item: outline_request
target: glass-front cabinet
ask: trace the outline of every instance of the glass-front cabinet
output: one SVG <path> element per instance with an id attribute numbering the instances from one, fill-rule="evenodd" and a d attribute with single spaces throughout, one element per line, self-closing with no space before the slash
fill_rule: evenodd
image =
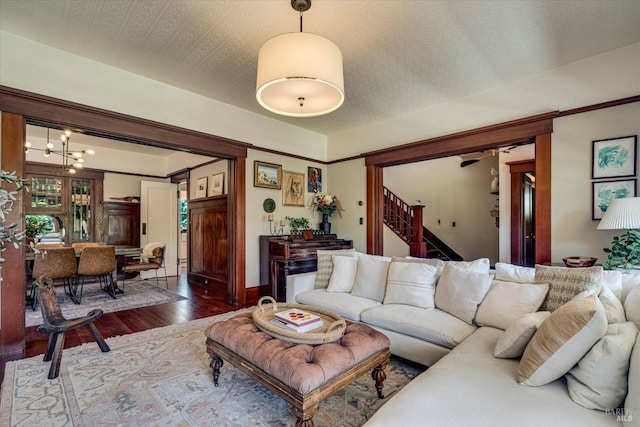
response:
<path id="1" fill-rule="evenodd" d="M 25 210 L 26 215 L 48 215 L 52 217 L 55 230 L 34 237 L 38 240 L 44 241 L 48 239 L 51 242 L 59 239 L 62 243 L 69 244 L 77 242 L 100 241 L 100 224 L 96 224 L 97 213 L 96 209 L 101 209 L 100 203 L 102 199 L 103 187 L 103 172 L 91 170 L 78 170 L 76 174 L 71 175 L 60 167 L 38 163 L 32 163 L 28 162 L 26 166 L 27 175 L 31 180 L 31 190 L 25 198 L 26 203 Z"/>

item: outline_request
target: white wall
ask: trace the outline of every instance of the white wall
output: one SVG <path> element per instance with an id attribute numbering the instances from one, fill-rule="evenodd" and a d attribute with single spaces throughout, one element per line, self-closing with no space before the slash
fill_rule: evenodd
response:
<path id="1" fill-rule="evenodd" d="M 562 262 L 562 257 L 580 255 L 599 257 L 599 262 L 604 262 L 606 255 L 602 249 L 610 246 L 612 237 L 624 233 L 620 231 L 596 230 L 599 221 L 592 220 L 592 194 L 591 163 L 592 141 L 632 135 L 640 135 L 640 103 L 636 103 L 577 115 L 564 117 L 554 120 L 554 131 L 552 137 L 552 262 Z M 640 151 L 635 164 L 640 162 Z"/>
<path id="2" fill-rule="evenodd" d="M 120 198 L 130 196 L 141 197 L 141 186 L 140 182 L 143 180 L 148 181 L 154 181 L 165 182 L 169 179 L 161 178 L 143 177 L 135 175 L 122 174 L 118 173 L 105 173 L 104 178 L 104 182 L 103 197 L 105 201 L 119 201 L 111 198 Z"/>
<path id="3" fill-rule="evenodd" d="M 223 194 L 228 194 L 228 160 L 223 160 L 208 164 L 198 168 L 194 168 L 190 173 L 189 188 L 189 193 L 190 199 L 197 199 L 197 183 L 199 178 L 207 178 L 207 196 L 211 183 L 212 175 L 222 172 L 224 175 L 224 187 Z"/>

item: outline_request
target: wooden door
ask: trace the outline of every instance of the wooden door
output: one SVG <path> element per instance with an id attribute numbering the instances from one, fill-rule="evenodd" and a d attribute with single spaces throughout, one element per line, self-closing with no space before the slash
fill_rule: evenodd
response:
<path id="1" fill-rule="evenodd" d="M 227 196 L 223 196 L 210 199 L 193 201 L 189 202 L 189 235 L 188 280 L 212 287 L 218 286 L 222 289 L 226 289 L 228 278 L 228 240 L 227 229 L 228 225 L 227 202 Z"/>
<path id="2" fill-rule="evenodd" d="M 518 265 L 533 267 L 536 263 L 535 220 L 535 160 L 526 160 L 528 161 L 513 162 L 509 163 L 511 176 L 511 263 Z"/>

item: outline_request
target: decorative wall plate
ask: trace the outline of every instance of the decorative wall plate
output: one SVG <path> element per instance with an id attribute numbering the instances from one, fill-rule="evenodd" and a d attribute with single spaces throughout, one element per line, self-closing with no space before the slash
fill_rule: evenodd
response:
<path id="1" fill-rule="evenodd" d="M 272 213 L 274 212 L 276 207 L 276 203 L 273 199 L 269 198 L 268 198 L 264 200 L 263 204 L 263 208 L 266 213 Z"/>

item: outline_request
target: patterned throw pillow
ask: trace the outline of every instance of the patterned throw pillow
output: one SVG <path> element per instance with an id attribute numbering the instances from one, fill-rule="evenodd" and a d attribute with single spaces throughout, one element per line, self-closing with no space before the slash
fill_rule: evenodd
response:
<path id="1" fill-rule="evenodd" d="M 314 288 L 319 289 L 328 288 L 329 280 L 333 271 L 333 262 L 332 255 L 352 256 L 356 256 L 356 252 L 355 249 L 341 249 L 337 250 L 317 250 L 317 270 Z"/>
<path id="2" fill-rule="evenodd" d="M 547 296 L 540 309 L 543 311 L 553 311 L 569 301 L 578 294 L 586 290 L 591 290 L 598 294 L 600 293 L 601 289 L 602 274 L 603 270 L 601 266 L 597 266 L 585 268 L 577 268 L 555 267 L 536 265 L 535 270 L 535 283 L 549 283 L 549 291 Z"/>

